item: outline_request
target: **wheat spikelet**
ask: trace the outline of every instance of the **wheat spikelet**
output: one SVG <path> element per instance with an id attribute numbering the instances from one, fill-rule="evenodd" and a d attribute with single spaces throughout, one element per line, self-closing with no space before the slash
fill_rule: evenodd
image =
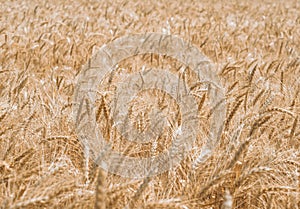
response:
<path id="1" fill-rule="evenodd" d="M 105 209 L 106 207 L 106 175 L 104 171 L 100 168 L 98 168 L 98 175 L 96 185 L 96 192 L 95 205 L 95 209 Z"/>
<path id="2" fill-rule="evenodd" d="M 17 209 L 18 208 L 24 208 L 28 207 L 26 208 L 35 207 L 33 206 L 40 204 L 38 203 L 47 204 L 49 200 L 49 197 L 45 196 L 46 197 L 38 197 L 34 198 L 21 202 L 15 204 L 10 207 L 11 208 Z"/>
<path id="3" fill-rule="evenodd" d="M 257 94 L 253 100 L 252 105 L 252 106 L 256 106 L 255 105 L 258 101 L 261 96 L 265 93 L 265 90 L 264 89 L 262 90 Z"/>
<path id="4" fill-rule="evenodd" d="M 198 110 L 199 112 L 202 108 L 206 99 L 206 94 L 203 94 L 198 105 Z"/>
<path id="5" fill-rule="evenodd" d="M 244 100 L 238 100 L 235 104 L 232 110 L 227 118 L 225 122 L 225 129 L 227 129 L 230 122 L 234 115 L 237 111 L 239 107 L 243 101 Z"/>
<path id="6" fill-rule="evenodd" d="M 21 168 L 28 162 L 29 158 L 31 158 L 34 154 L 35 150 L 32 148 L 31 148 L 27 150 L 13 160 L 13 162 L 12 167 L 15 168 Z"/>
<path id="7" fill-rule="evenodd" d="M 294 119 L 294 121 L 290 131 L 290 138 L 291 140 L 294 136 L 296 129 L 298 121 L 298 117 L 297 115 Z"/>
<path id="8" fill-rule="evenodd" d="M 139 187 L 137 191 L 136 191 L 129 204 L 130 205 L 126 205 L 128 206 L 126 207 L 133 208 L 137 206 L 137 202 L 144 191 L 148 185 L 151 180 L 151 179 L 152 178 L 148 177 L 144 179 L 142 183 Z"/>

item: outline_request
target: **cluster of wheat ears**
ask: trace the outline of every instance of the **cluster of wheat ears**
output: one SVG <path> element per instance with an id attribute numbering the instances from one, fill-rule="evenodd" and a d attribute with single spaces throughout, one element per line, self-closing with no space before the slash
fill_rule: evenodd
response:
<path id="1" fill-rule="evenodd" d="M 46 1 L 8 1 L 0 0 L 0 174 L 0 208 L 183 208 L 300 208 L 300 130 L 299 126 L 300 100 L 300 2 L 296 0 L 270 1 L 207 0 L 203 1 L 184 0 L 176 1 L 138 1 L 118 0 L 113 2 L 103 1 L 64 1 L 60 0 Z M 154 177 L 142 179 L 128 179 L 106 172 L 100 168 L 85 154 L 83 146 L 76 135 L 72 113 L 72 99 L 77 78 L 82 67 L 102 45 L 126 34 L 146 32 L 166 33 L 179 36 L 195 45 L 216 64 L 216 70 L 226 91 L 227 112 L 220 141 L 210 157 L 205 161 L 197 160 L 206 135 L 209 130 L 208 122 L 213 109 L 207 105 L 206 93 L 200 87 L 193 92 L 199 103 L 199 116 L 200 120 L 199 135 L 190 154 L 178 167 Z M 125 153 L 124 148 L 132 146 L 127 154 L 141 157 L 159 154 L 171 143 L 168 130 L 153 144 L 137 145 L 129 144 L 112 131 L 108 104 L 111 99 L 109 95 L 99 95 L 97 114 L 97 120 L 105 136 L 113 139 L 114 149 Z M 147 126 L 146 110 L 148 100 L 156 96 L 165 97 L 160 106 L 169 106 L 169 114 L 178 115 L 175 102 L 165 94 L 156 91 L 140 93 L 141 100 L 132 101 L 131 118 L 139 130 Z M 119 64 L 118 68 L 130 71 L 149 65 L 161 68 L 165 65 L 177 66 L 176 60 L 158 55 L 145 55 L 130 58 Z M 103 84 L 100 88 L 113 91 Z"/>

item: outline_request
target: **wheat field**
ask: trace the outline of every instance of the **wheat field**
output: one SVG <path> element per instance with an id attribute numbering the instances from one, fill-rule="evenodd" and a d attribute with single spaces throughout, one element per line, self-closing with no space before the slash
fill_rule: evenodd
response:
<path id="1" fill-rule="evenodd" d="M 17 1 L 0 1 L 0 173 L 0 208 L 176 208 L 181 209 L 204 208 L 300 208 L 300 120 L 300 2 L 296 0 L 241 1 L 235 0 L 223 1 L 219 0 L 139 1 L 118 0 L 113 2 L 105 1 L 62 0 L 44 1 L 31 0 Z M 206 92 L 199 92 L 194 95 L 199 103 L 200 128 L 193 150 L 178 167 L 154 177 L 142 179 L 128 179 L 107 172 L 98 167 L 85 152 L 84 147 L 78 139 L 72 114 L 72 104 L 75 85 L 83 65 L 96 53 L 102 45 L 126 34 L 153 32 L 176 35 L 198 47 L 216 66 L 216 71 L 226 92 L 226 116 L 220 140 L 210 157 L 205 162 L 198 159 L 203 142 L 203 138 L 207 133 L 212 108 L 207 105 Z M 177 62 L 167 57 L 151 55 L 133 57 L 119 64 L 119 68 L 129 69 L 134 64 L 138 68 L 145 64 L 160 67 Z M 131 154 L 137 156 L 148 156 L 162 152 L 170 142 L 167 131 L 159 139 L 153 152 L 153 144 L 134 147 Z M 111 135 L 108 109 L 106 103 L 110 100 L 109 96 L 98 101 L 99 109 L 97 119 L 106 136 Z M 121 152 L 131 145 L 117 136 L 114 143 Z M 150 101 L 152 97 L 163 95 L 159 91 L 141 95 Z M 138 127 L 146 126 L 145 117 L 136 121 Z M 132 105 L 137 108 L 147 108 L 141 100 Z M 174 112 L 178 111 L 170 100 L 166 105 Z"/>

